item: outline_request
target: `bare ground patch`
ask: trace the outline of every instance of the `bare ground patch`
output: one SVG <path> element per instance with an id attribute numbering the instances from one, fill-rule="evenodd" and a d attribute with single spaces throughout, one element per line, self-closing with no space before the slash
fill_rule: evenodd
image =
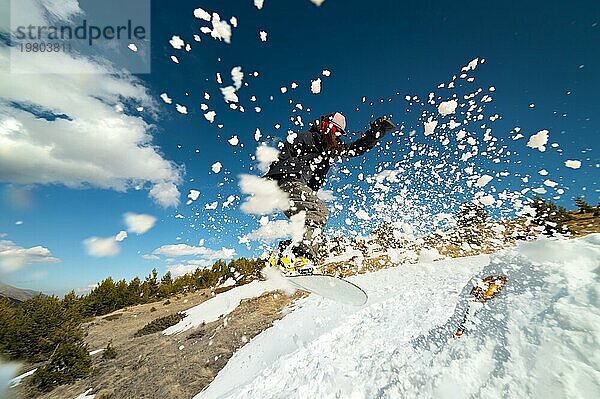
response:
<path id="1" fill-rule="evenodd" d="M 232 312 L 218 320 L 177 335 L 165 336 L 160 332 L 134 338 L 134 333 L 155 319 L 186 310 L 210 298 L 213 294 L 208 289 L 198 292 L 170 299 L 168 306 L 160 302 L 132 307 L 97 318 L 83 325 L 90 350 L 105 348 L 111 340 L 111 345 L 117 352 L 116 359 L 102 359 L 102 353 L 93 356 L 94 370 L 90 376 L 73 384 L 58 387 L 49 393 L 38 396 L 24 384 L 11 391 L 18 398 L 74 398 L 91 388 L 98 398 L 191 398 L 210 383 L 236 350 L 284 316 L 285 309 L 304 294 L 298 292 L 293 297 L 280 292 L 266 293 L 259 297 L 245 300 Z"/>

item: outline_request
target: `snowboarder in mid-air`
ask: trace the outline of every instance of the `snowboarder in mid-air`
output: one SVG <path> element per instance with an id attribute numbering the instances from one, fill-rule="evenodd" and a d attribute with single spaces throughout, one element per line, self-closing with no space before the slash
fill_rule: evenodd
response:
<path id="1" fill-rule="evenodd" d="M 343 142 L 340 136 L 346 136 L 346 118 L 341 112 L 335 112 L 321 117 L 312 124 L 309 131 L 298 134 L 292 142 L 285 141 L 277 160 L 272 163 L 265 177 L 276 181 L 280 189 L 289 195 L 290 202 L 289 208 L 283 212 L 289 218 L 304 212 L 304 234 L 300 242 L 294 243 L 290 240 L 282 241 L 279 245 L 279 252 L 276 259 L 272 257 L 270 261 L 273 266 L 278 265 L 288 275 L 317 273 L 318 269 L 313 266 L 319 263 L 319 249 L 323 242 L 323 231 L 328 219 L 329 212 L 323 201 L 317 196 L 317 192 L 324 182 L 331 165 L 337 159 L 359 156 L 371 149 L 389 132 L 396 129 L 391 120 L 384 116 L 372 121 L 368 130 L 360 134 L 360 138 L 349 144 Z"/>

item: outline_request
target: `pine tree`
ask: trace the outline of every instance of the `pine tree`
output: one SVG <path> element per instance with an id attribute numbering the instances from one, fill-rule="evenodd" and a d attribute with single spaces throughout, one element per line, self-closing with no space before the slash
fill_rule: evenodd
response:
<path id="1" fill-rule="evenodd" d="M 456 213 L 457 226 L 462 227 L 466 227 L 475 225 L 483 223 L 487 221 L 488 215 L 484 208 L 481 204 L 470 202 L 464 202 Z"/>
<path id="2" fill-rule="evenodd" d="M 401 248 L 406 246 L 406 241 L 398 238 L 395 234 L 396 230 L 391 222 L 385 221 L 381 223 L 381 225 L 372 232 L 371 235 L 373 237 L 373 241 L 382 249 L 395 248 Z"/>
<path id="3" fill-rule="evenodd" d="M 31 384 L 36 386 L 40 390 L 44 392 L 50 391 L 56 386 L 73 382 L 88 375 L 92 369 L 92 363 L 87 346 L 82 339 L 75 339 L 68 336 L 64 341 L 59 343 L 54 351 L 47 364 L 38 368 L 32 377 Z"/>
<path id="4" fill-rule="evenodd" d="M 143 293 L 143 298 L 146 303 L 151 301 L 157 299 L 159 288 L 158 278 L 158 273 L 155 267 L 150 274 L 145 279 L 141 286 L 141 289 Z"/>
<path id="5" fill-rule="evenodd" d="M 136 277 L 129 282 L 127 289 L 127 306 L 138 304 L 140 303 L 142 294 L 141 285 L 141 280 L 137 277 Z"/>
<path id="6" fill-rule="evenodd" d="M 168 272 L 162 277 L 159 289 L 159 296 L 162 298 L 168 297 L 170 295 L 174 292 L 174 289 L 172 276 L 170 271 L 166 271 Z"/>
<path id="7" fill-rule="evenodd" d="M 584 197 L 580 196 L 576 198 L 575 197 L 574 201 L 579 209 L 579 213 L 581 214 L 588 213 L 592 213 L 595 211 L 594 207 L 590 206 L 583 198 Z"/>
<path id="8" fill-rule="evenodd" d="M 544 234 L 549 235 L 553 235 L 559 233 L 565 233 L 569 232 L 568 226 L 564 223 L 574 218 L 563 206 L 558 206 L 551 200 L 546 201 L 537 195 L 531 205 L 536 211 L 536 216 L 531 220 L 535 224 L 544 227 Z"/>

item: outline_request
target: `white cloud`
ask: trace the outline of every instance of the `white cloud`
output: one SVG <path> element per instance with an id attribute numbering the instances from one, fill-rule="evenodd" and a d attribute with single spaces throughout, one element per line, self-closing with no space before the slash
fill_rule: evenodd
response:
<path id="1" fill-rule="evenodd" d="M 80 9 L 78 0 L 41 0 L 41 2 L 49 13 L 59 20 L 68 21 L 74 16 L 82 13 L 82 10 Z"/>
<path id="2" fill-rule="evenodd" d="M 151 254 L 171 257 L 190 256 L 200 256 L 205 259 L 211 260 L 232 258 L 236 253 L 234 249 L 226 248 L 222 248 L 218 250 L 209 249 L 201 244 L 198 246 L 191 246 L 187 244 L 167 244 L 155 249 Z"/>
<path id="3" fill-rule="evenodd" d="M 214 261 L 202 259 L 193 259 L 186 262 L 169 265 L 166 267 L 167 271 L 170 271 L 173 277 L 178 277 L 186 274 L 193 273 L 197 269 L 207 268 L 213 265 Z"/>
<path id="4" fill-rule="evenodd" d="M 178 263 L 180 264 L 168 265 L 166 268 L 168 272 L 170 272 L 173 278 L 182 276 L 193 272 L 199 267 L 198 265 L 188 264 Z"/>
<path id="5" fill-rule="evenodd" d="M 86 295 L 99 286 L 99 283 L 93 283 L 95 284 L 90 284 L 84 287 L 80 287 L 75 289 L 75 293 L 78 295 Z"/>
<path id="6" fill-rule="evenodd" d="M 181 180 L 180 168 L 160 154 L 152 143 L 152 136 L 148 133 L 153 126 L 140 117 L 118 112 L 115 107 L 126 99 L 146 108 L 151 115 L 155 115 L 156 105 L 141 82 L 132 76 L 123 74 L 97 61 L 60 53 L 44 53 L 43 61 L 29 58 L 17 62 L 26 66 L 28 75 L 18 79 L 7 73 L 0 74 L 0 182 L 23 184 L 62 184 L 71 188 L 94 187 L 123 191 L 149 182 L 155 192 L 158 184 L 169 184 L 177 192 L 176 186 Z M 89 77 L 75 79 L 68 71 L 86 70 L 95 73 Z M 0 64 L 8 64 L 9 54 L 7 48 L 0 48 Z M 41 74 L 50 66 L 54 66 L 64 72 L 60 74 Z M 164 206 L 177 204 L 177 200 L 170 198 L 158 202 Z M 31 57 L 30 53 L 16 57 Z M 39 115 L 54 116 L 45 119 Z"/>
<path id="7" fill-rule="evenodd" d="M 167 270 L 171 271 L 173 276 L 179 276 L 193 271 L 199 267 L 208 267 L 212 265 L 216 259 L 232 259 L 236 254 L 236 250 L 229 248 L 222 248 L 218 250 L 209 249 L 204 246 L 203 240 L 201 240 L 198 246 L 193 246 L 185 244 L 172 244 L 164 245 L 154 250 L 151 255 L 144 255 L 143 258 L 154 260 L 159 259 L 158 255 L 164 256 L 170 258 L 192 256 L 196 256 L 197 258 L 190 259 L 181 263 L 167 266 Z"/>
<path id="8" fill-rule="evenodd" d="M 154 216 L 146 214 L 137 214 L 129 212 L 123 215 L 124 221 L 128 231 L 139 234 L 143 234 L 150 230 L 155 224 L 157 219 Z"/>
<path id="9" fill-rule="evenodd" d="M 254 4 L 258 10 L 262 9 L 264 2 L 264 0 L 254 0 Z"/>
<path id="10" fill-rule="evenodd" d="M 105 238 L 91 237 L 83 241 L 88 255 L 95 257 L 104 257 L 113 256 L 117 255 L 120 251 L 120 249 L 114 236 Z"/>
<path id="11" fill-rule="evenodd" d="M 34 263 L 53 263 L 60 262 L 60 259 L 53 256 L 50 250 L 42 246 L 37 246 L 26 248 L 20 246 L 9 240 L 0 240 L 0 271 L 7 272 L 11 272 L 19 270 L 25 266 Z M 0 234 L 0 239 L 6 235 L 4 234 Z"/>
<path id="12" fill-rule="evenodd" d="M 164 207 L 177 206 L 179 203 L 180 192 L 174 182 L 159 182 L 154 185 L 150 191 L 149 194 L 157 203 Z"/>
<path id="13" fill-rule="evenodd" d="M 266 214 L 281 210 L 285 210 L 289 208 L 289 196 L 279 188 L 276 182 L 272 180 L 266 179 L 251 175 L 239 175 L 239 185 L 242 193 L 249 195 L 239 208 L 244 212 L 251 214 Z"/>
<path id="14" fill-rule="evenodd" d="M 191 246 L 187 244 L 167 244 L 169 245 L 164 245 L 154 250 L 152 253 L 158 255 L 162 255 L 172 257 L 184 256 L 199 255 L 207 255 L 210 251 L 209 249 L 203 246 Z"/>
<path id="15" fill-rule="evenodd" d="M 148 260 L 158 260 L 161 258 L 155 255 L 149 254 L 145 254 L 141 256 L 143 257 L 141 258 Z"/>

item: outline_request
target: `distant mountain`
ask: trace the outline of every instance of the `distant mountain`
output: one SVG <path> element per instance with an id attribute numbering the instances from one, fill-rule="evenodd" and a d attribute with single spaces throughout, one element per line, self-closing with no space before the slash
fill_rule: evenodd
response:
<path id="1" fill-rule="evenodd" d="M 23 289 L 8 285 L 0 282 L 0 295 L 8 298 L 15 303 L 19 303 L 31 298 L 40 293 L 33 290 Z"/>

